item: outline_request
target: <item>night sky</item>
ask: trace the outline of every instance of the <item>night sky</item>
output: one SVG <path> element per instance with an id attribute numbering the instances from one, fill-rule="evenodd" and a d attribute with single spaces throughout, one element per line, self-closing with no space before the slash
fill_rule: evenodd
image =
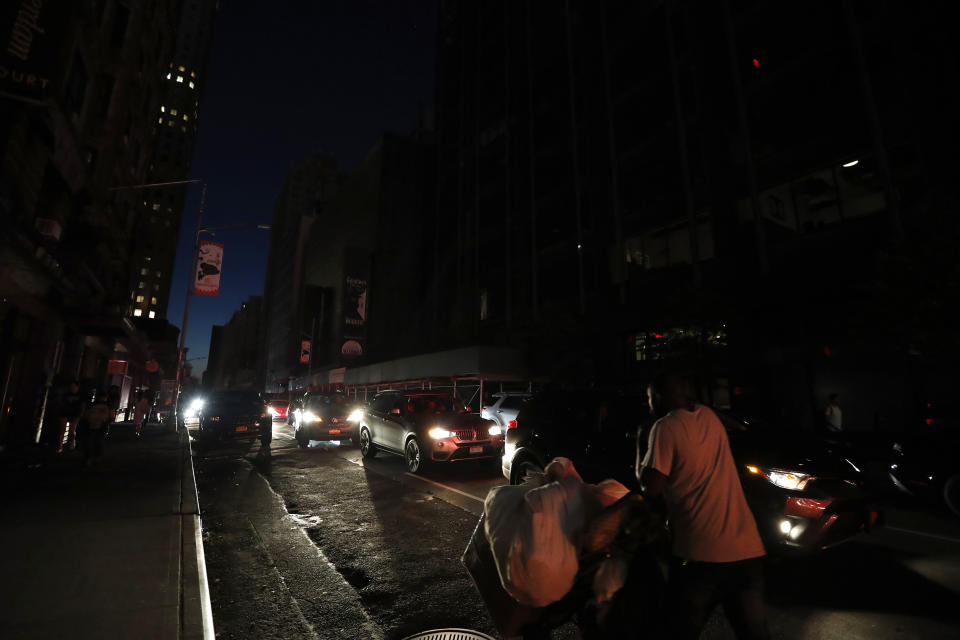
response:
<path id="1" fill-rule="evenodd" d="M 199 131 L 191 176 L 208 181 L 204 226 L 247 221 L 271 224 L 274 200 L 281 188 L 288 166 L 317 152 L 331 152 L 346 173 L 362 158 L 383 131 L 412 132 L 423 109 L 433 109 L 435 2 L 430 0 L 316 0 L 307 3 L 284 0 L 267 3 L 221 0 L 216 25 L 207 82 L 200 110 Z M 215 240 L 226 244 L 219 297 L 193 296 L 187 334 L 188 360 L 208 355 L 211 325 L 225 323 L 250 295 L 263 295 L 270 232 L 243 228 L 217 233 Z M 199 202 L 200 186 L 191 187 L 177 250 L 177 259 L 167 319 L 178 327 L 181 323 Z M 195 376 L 203 375 L 206 359 L 192 361 Z"/>

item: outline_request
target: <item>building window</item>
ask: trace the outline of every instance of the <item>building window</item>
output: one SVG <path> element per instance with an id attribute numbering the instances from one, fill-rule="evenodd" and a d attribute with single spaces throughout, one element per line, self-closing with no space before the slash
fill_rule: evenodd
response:
<path id="1" fill-rule="evenodd" d="M 185 67 L 183 66 L 179 66 L 178 69 L 181 72 L 185 72 Z"/>
<path id="2" fill-rule="evenodd" d="M 140 309 L 135 309 L 133 313 L 134 316 L 137 317 L 141 317 L 142 315 L 142 310 Z"/>
<path id="3" fill-rule="evenodd" d="M 163 105 L 161 105 L 161 111 L 162 113 L 165 112 L 165 106 Z"/>
<path id="4" fill-rule="evenodd" d="M 138 285 L 138 289 L 144 289 L 145 287 L 145 283 L 144 281 L 140 281 Z"/>
<path id="5" fill-rule="evenodd" d="M 191 71 L 190 74 L 191 78 L 196 78 L 196 75 L 194 71 Z"/>
<path id="6" fill-rule="evenodd" d="M 183 81 L 183 76 L 178 75 L 177 77 L 176 75 L 176 80 L 178 83 L 182 83 Z"/>
<path id="7" fill-rule="evenodd" d="M 159 211 L 160 207 L 160 205 L 159 203 L 155 203 L 152 205 L 152 209 L 155 211 Z"/>
<path id="8" fill-rule="evenodd" d="M 189 120 L 189 116 L 187 114 L 183 114 L 183 119 L 185 122 Z"/>
<path id="9" fill-rule="evenodd" d="M 154 284 L 154 289 L 157 290 L 159 290 L 160 286 L 159 282 Z"/>
<path id="10" fill-rule="evenodd" d="M 166 75 L 166 79 L 170 80 L 171 78 L 171 73 L 169 73 Z"/>
<path id="11" fill-rule="evenodd" d="M 155 318 L 156 314 L 156 312 L 151 310 L 148 314 L 148 317 L 152 319 Z"/>
<path id="12" fill-rule="evenodd" d="M 156 271 L 155 273 L 157 278 L 160 278 L 162 274 L 161 275 L 161 271 Z"/>
<path id="13" fill-rule="evenodd" d="M 163 123 L 163 119 L 164 118 L 160 117 L 158 123 L 158 124 L 162 124 Z"/>
<path id="14" fill-rule="evenodd" d="M 195 83 L 192 81 L 191 81 L 187 84 L 189 84 L 189 88 L 194 89 L 195 87 Z"/>
<path id="15" fill-rule="evenodd" d="M 173 116 L 177 116 L 178 114 L 178 110 L 176 109 L 172 109 L 171 108 L 170 113 Z"/>
<path id="16" fill-rule="evenodd" d="M 135 301 L 138 303 L 143 303 L 145 299 L 146 298 L 142 295 L 137 295 Z"/>
<path id="17" fill-rule="evenodd" d="M 149 256 L 145 256 L 144 260 L 146 261 L 144 262 L 151 262 L 152 258 Z"/>
<path id="18" fill-rule="evenodd" d="M 148 271 L 148 269 L 144 267 L 145 268 L 141 268 L 140 273 L 140 275 L 147 275 Z"/>
<path id="19" fill-rule="evenodd" d="M 152 297 L 151 300 L 151 305 L 156 305 L 158 304 L 158 300 L 157 297 Z"/>

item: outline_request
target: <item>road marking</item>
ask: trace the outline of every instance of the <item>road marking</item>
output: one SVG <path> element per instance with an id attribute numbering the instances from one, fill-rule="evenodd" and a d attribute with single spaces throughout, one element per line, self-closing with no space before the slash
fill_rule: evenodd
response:
<path id="1" fill-rule="evenodd" d="M 484 504 L 484 499 L 478 497 L 460 490 L 429 479 L 422 476 L 419 476 L 405 471 L 405 475 L 434 485 L 453 492 L 463 496 L 477 501 Z"/>
<path id="2" fill-rule="evenodd" d="M 929 533 L 908 529 L 890 526 L 885 526 L 882 528 L 886 529 L 909 534 L 937 539 L 956 543 L 960 543 L 960 538 Z"/>

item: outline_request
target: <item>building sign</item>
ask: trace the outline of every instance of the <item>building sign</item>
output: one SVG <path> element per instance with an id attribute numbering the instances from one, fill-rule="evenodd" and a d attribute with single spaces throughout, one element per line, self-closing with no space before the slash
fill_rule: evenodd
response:
<path id="1" fill-rule="evenodd" d="M 202 241 L 200 247 L 196 265 L 197 265 L 194 282 L 194 293 L 200 295 L 217 296 L 219 288 L 224 244 L 210 241 Z"/>
<path id="2" fill-rule="evenodd" d="M 356 357 L 363 354 L 363 343 L 366 339 L 369 268 L 369 254 L 365 251 L 358 249 L 348 248 L 345 255 L 343 290 L 343 312 L 342 329 L 343 343 L 341 349 L 341 354 L 348 357 Z"/>
<path id="3" fill-rule="evenodd" d="M 302 364 L 309 364 L 311 360 L 311 340 L 301 340 L 301 345 L 299 362 Z"/>
<path id="4" fill-rule="evenodd" d="M 61 78 L 55 78 L 58 55 L 67 27 L 74 22 L 72 2 L 65 0 L 7 0 L 0 3 L 0 76 L 0 91 L 11 97 L 24 99 L 28 101 L 43 100 L 55 94 Z"/>
<path id="5" fill-rule="evenodd" d="M 108 375 L 126 375 L 128 365 L 127 361 L 117 360 L 109 360 L 107 371 Z"/>
<path id="6" fill-rule="evenodd" d="M 346 368 L 341 367 L 337 369 L 331 369 L 328 373 L 328 383 L 333 384 L 342 384 L 345 379 L 345 374 Z"/>

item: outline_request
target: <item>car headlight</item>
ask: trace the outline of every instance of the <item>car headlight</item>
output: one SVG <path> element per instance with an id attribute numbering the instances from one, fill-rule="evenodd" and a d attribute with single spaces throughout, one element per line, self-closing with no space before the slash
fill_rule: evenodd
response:
<path id="1" fill-rule="evenodd" d="M 189 407 L 192 410 L 197 410 L 201 409 L 204 405 L 204 400 L 197 398 L 192 401 Z"/>
<path id="2" fill-rule="evenodd" d="M 357 422 L 361 421 L 364 412 L 360 409 L 355 409 L 348 416 L 347 420 L 351 422 Z"/>
<path id="3" fill-rule="evenodd" d="M 501 435 L 502 431 L 500 427 L 496 425 L 489 427 L 488 432 L 488 434 L 492 436 L 496 436 Z"/>
<path id="4" fill-rule="evenodd" d="M 323 418 L 311 412 L 307 411 L 302 413 L 302 420 L 308 422 L 316 422 L 318 423 L 323 421 Z"/>
<path id="5" fill-rule="evenodd" d="M 441 439 L 453 437 L 453 433 L 450 431 L 441 427 L 435 427 L 430 429 L 428 433 L 429 436 L 434 439 Z"/>
<path id="6" fill-rule="evenodd" d="M 779 487 L 790 490 L 803 491 L 808 482 L 815 478 L 811 475 L 799 472 L 774 469 L 765 469 L 752 465 L 747 465 L 746 468 L 752 474 L 762 476 L 771 483 Z"/>
<path id="7" fill-rule="evenodd" d="M 267 411 L 269 415 L 274 416 L 278 415 L 278 411 L 275 408 L 271 407 L 267 407 Z"/>

